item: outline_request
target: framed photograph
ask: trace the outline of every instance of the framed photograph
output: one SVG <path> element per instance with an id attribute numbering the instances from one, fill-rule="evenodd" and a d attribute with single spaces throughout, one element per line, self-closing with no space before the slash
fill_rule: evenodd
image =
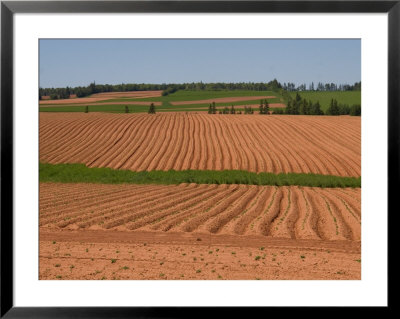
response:
<path id="1" fill-rule="evenodd" d="M 1 315 L 10 318 L 49 317 L 188 317 L 194 308 L 204 315 L 212 307 L 251 307 L 255 311 L 292 307 L 389 307 L 388 238 L 389 212 L 399 209 L 394 199 L 399 185 L 399 165 L 400 1 L 48 1 L 1 1 Z"/>

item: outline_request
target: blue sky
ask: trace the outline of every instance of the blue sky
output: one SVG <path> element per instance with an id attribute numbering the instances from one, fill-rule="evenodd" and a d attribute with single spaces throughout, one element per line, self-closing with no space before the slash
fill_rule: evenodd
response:
<path id="1" fill-rule="evenodd" d="M 88 86 L 93 81 L 99 84 L 141 83 L 159 83 L 208 82 L 267 82 L 275 78 L 282 83 L 291 81 L 297 85 L 304 83 L 319 82 L 347 83 L 351 84 L 361 80 L 361 39 L 335 40 L 304 40 L 300 39 L 292 40 L 220 40 L 91 40 L 87 39 L 77 40 L 46 40 L 40 40 L 40 87 Z"/>

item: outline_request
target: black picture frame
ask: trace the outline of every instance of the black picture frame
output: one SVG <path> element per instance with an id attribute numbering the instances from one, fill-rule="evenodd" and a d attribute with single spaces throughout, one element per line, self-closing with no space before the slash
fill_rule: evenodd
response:
<path id="1" fill-rule="evenodd" d="M 368 1 L 359 1 L 1 1 L 1 217 L 0 221 L 1 233 L 1 317 L 10 318 L 123 318 L 167 318 L 203 316 L 209 314 L 218 315 L 240 315 L 241 309 L 229 309 L 221 307 L 216 309 L 202 308 L 194 309 L 190 307 L 183 308 L 175 307 L 162 308 L 128 307 L 39 307 L 27 308 L 14 306 L 13 297 L 14 292 L 13 287 L 13 33 L 13 17 L 15 13 L 125 13 L 129 12 L 144 13 L 148 12 L 171 13 L 190 13 L 221 12 L 255 13 L 259 12 L 278 13 L 388 13 L 388 19 L 388 175 L 388 217 L 399 212 L 399 206 L 397 201 L 399 184 L 400 140 L 400 30 L 400 0 L 392 1 Z M 246 310 L 246 317 L 254 311 L 258 312 L 262 311 L 269 314 L 278 310 L 277 308 L 261 308 L 253 307 L 251 311 Z M 390 251 L 390 234 L 394 233 L 389 231 L 388 246 Z M 390 296 L 387 306 L 382 309 L 390 309 Z M 304 308 L 294 310 L 303 313 Z M 336 313 L 337 308 L 331 310 Z"/>

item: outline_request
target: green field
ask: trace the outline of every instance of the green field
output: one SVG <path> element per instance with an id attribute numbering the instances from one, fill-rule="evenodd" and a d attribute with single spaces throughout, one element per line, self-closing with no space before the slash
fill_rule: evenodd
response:
<path id="1" fill-rule="evenodd" d="M 225 170 L 221 171 L 201 170 L 189 170 L 177 171 L 173 170 L 165 171 L 145 171 L 137 172 L 126 170 L 116 170 L 109 168 L 89 168 L 82 164 L 55 164 L 39 163 L 39 182 L 46 182 L 75 183 L 93 183 L 116 184 L 126 183 L 141 184 L 174 184 L 187 183 L 210 184 L 234 184 L 265 185 L 286 186 L 293 185 L 315 187 L 350 187 L 357 188 L 361 187 L 361 177 L 346 177 L 312 174 L 283 173 L 279 174 L 267 173 L 256 173 L 239 170 Z"/>
<path id="2" fill-rule="evenodd" d="M 230 97 L 253 96 L 277 96 L 273 99 L 268 99 L 269 103 L 284 103 L 282 96 L 275 92 L 269 91 L 238 90 L 208 91 L 189 91 L 181 90 L 167 96 L 159 97 L 135 99 L 129 98 L 125 98 L 111 99 L 88 104 L 89 108 L 89 112 L 100 112 L 125 113 L 125 105 L 119 104 L 112 104 L 118 102 L 134 102 L 147 101 L 162 102 L 162 106 L 156 106 L 156 112 L 167 112 L 171 109 L 174 111 L 205 111 L 208 107 L 210 103 L 198 104 L 173 105 L 169 102 L 188 101 L 193 101 L 207 99 Z M 314 102 L 320 101 L 322 111 L 326 111 L 330 104 L 332 98 L 336 99 L 339 104 L 347 104 L 350 106 L 354 104 L 361 104 L 361 91 L 313 92 L 299 92 L 301 97 Z M 61 106 L 56 104 L 49 104 L 39 108 L 39 112 L 84 112 L 86 106 L 82 105 L 76 105 L 70 104 Z M 248 100 L 228 103 L 215 103 L 218 108 L 230 106 L 259 104 L 260 100 Z M 129 111 L 131 113 L 147 112 L 150 106 L 146 105 L 128 105 Z M 289 92 L 294 99 L 296 92 Z M 238 111 L 244 109 L 235 109 Z"/>
<path id="3" fill-rule="evenodd" d="M 301 98 L 305 98 L 307 101 L 310 100 L 313 102 L 319 101 L 322 111 L 326 111 L 330 104 L 332 98 L 337 100 L 339 104 L 347 104 L 350 106 L 354 104 L 361 104 L 361 91 L 346 91 L 324 92 L 320 91 L 316 92 L 310 92 L 307 91 L 303 92 L 290 92 L 290 95 L 295 99 L 296 93 L 300 93 Z"/>

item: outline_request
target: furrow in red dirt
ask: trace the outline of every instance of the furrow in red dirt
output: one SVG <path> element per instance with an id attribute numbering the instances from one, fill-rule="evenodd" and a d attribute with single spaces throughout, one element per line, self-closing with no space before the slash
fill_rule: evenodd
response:
<path id="1" fill-rule="evenodd" d="M 190 207 L 196 204 L 202 199 L 202 195 L 205 194 L 209 196 L 210 189 L 202 185 L 194 192 L 186 196 L 180 196 L 180 198 L 169 202 L 170 203 L 163 203 L 158 207 L 154 207 L 149 211 L 148 209 L 146 212 L 137 214 L 134 216 L 134 220 L 131 221 L 125 225 L 127 229 L 133 230 L 141 227 L 145 225 L 156 221 L 160 218 L 166 217 L 166 216 L 177 213 L 181 210 L 183 210 L 187 207 Z"/>
<path id="2" fill-rule="evenodd" d="M 83 163 L 91 167 L 107 167 L 132 170 L 207 169 L 238 169 L 256 172 L 268 172 L 279 173 L 286 172 L 347 176 L 360 176 L 361 171 L 360 120 L 347 116 L 334 117 L 322 116 L 300 116 L 236 115 L 168 113 L 159 114 L 69 114 L 64 118 L 64 113 L 40 113 L 40 160 L 49 163 Z M 74 119 L 76 123 L 71 131 L 68 124 Z M 325 125 L 330 130 L 320 129 Z M 54 125 L 53 131 L 49 125 Z M 346 135 L 347 130 L 352 134 Z M 339 124 L 334 126 L 331 122 Z"/>
<path id="3" fill-rule="evenodd" d="M 168 231 L 174 228 L 179 226 L 183 222 L 187 222 L 188 220 L 205 211 L 223 199 L 228 195 L 230 191 L 229 189 L 229 185 L 221 185 L 216 188 L 214 192 L 208 196 L 209 197 L 193 209 L 187 210 L 176 215 L 168 217 L 152 226 L 151 227 L 152 230 L 157 230 Z"/>
<path id="4" fill-rule="evenodd" d="M 254 215 L 258 215 L 269 194 L 272 189 L 270 188 L 257 188 L 257 192 L 249 202 L 246 208 L 242 210 L 239 214 L 232 218 L 230 220 L 221 230 L 219 233 L 223 234 L 224 233 L 234 233 L 239 235 L 243 234 L 247 226 L 251 221 L 254 217 Z"/>
<path id="5" fill-rule="evenodd" d="M 245 185 L 205 185 L 191 184 L 169 185 L 132 185 L 126 184 L 116 185 L 80 184 L 40 183 L 40 198 L 54 198 L 59 194 L 64 194 L 68 200 L 40 203 L 39 211 L 47 211 L 39 215 L 41 228 L 62 230 L 63 228 L 74 229 L 125 230 L 133 231 L 140 228 L 148 230 L 165 232 L 176 231 L 180 232 L 215 233 L 241 235 L 260 235 L 277 238 L 324 240 L 342 240 L 359 241 L 361 237 L 361 226 L 359 217 L 360 205 L 356 208 L 358 213 L 354 212 L 342 195 L 347 194 L 355 196 L 361 192 L 350 189 L 324 189 L 292 186 L 284 187 Z M 100 198 L 94 198 L 97 191 Z M 75 197 L 75 203 L 71 202 Z"/>
<path id="6" fill-rule="evenodd" d="M 227 210 L 214 218 L 212 220 L 206 227 L 211 233 L 216 233 L 220 232 L 223 227 L 231 220 L 237 216 L 250 206 L 252 200 L 256 195 L 258 191 L 257 186 L 250 185 L 249 188 L 248 193 L 244 194 L 240 202 L 236 205 L 231 210 Z"/>
<path id="7" fill-rule="evenodd" d="M 200 191 L 199 190 L 204 189 L 204 187 L 200 185 L 192 184 L 187 187 L 181 188 L 180 191 L 179 196 L 176 196 L 176 188 L 172 190 L 175 192 L 168 192 L 164 198 L 153 195 L 153 199 L 148 200 L 143 203 L 139 203 L 140 205 L 133 211 L 129 211 L 125 214 L 118 214 L 112 219 L 106 222 L 103 226 L 107 229 L 123 225 L 124 227 L 133 221 L 144 216 L 149 215 L 162 209 L 165 207 L 170 207 L 179 204 L 183 200 L 189 198 Z M 146 196 L 151 197 L 151 192 Z"/>

